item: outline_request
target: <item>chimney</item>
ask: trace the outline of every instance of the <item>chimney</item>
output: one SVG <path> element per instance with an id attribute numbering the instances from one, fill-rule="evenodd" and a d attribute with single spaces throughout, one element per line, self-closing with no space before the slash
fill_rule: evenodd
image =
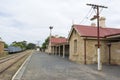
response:
<path id="1" fill-rule="evenodd" d="M 105 22 L 106 18 L 104 17 L 100 17 L 99 21 L 99 25 L 100 27 L 105 28 L 106 27 Z"/>
<path id="2" fill-rule="evenodd" d="M 92 28 L 93 27 L 96 27 L 96 24 L 95 23 L 91 23 Z"/>

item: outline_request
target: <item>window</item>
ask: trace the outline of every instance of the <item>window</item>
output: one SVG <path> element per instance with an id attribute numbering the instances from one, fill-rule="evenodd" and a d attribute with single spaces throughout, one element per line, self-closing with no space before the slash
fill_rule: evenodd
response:
<path id="1" fill-rule="evenodd" d="M 77 51 L 77 40 L 74 40 L 74 53 L 78 52 Z"/>

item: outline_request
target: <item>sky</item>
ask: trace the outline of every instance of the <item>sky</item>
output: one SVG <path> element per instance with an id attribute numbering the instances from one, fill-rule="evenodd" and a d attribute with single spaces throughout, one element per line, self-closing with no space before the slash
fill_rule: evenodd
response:
<path id="1" fill-rule="evenodd" d="M 52 33 L 52 35 L 57 35 L 61 36 L 68 37 L 69 32 L 71 28 L 72 24 L 91 25 L 91 23 L 95 22 L 97 21 L 90 21 L 90 18 L 93 18 L 91 17 L 97 13 L 91 8 L 92 7 L 85 5 L 88 3 L 102 5 L 109 7 L 106 9 L 100 9 L 100 16 L 104 16 L 106 19 L 106 26 L 109 27 L 116 28 L 120 28 L 120 9 L 119 11 L 120 5 L 120 1 L 118 0 L 0 0 L 0 36 L 2 39 L 4 41 L 9 44 L 13 42 L 14 41 L 22 41 L 24 40 L 29 42 L 36 43 L 39 41 L 41 46 L 44 41 L 49 35 L 50 32 L 49 27 L 49 26 L 53 26 Z"/>

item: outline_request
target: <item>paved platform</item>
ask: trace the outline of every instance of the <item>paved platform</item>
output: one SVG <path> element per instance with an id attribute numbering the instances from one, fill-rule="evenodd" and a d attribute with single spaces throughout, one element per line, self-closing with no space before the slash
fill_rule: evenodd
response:
<path id="1" fill-rule="evenodd" d="M 17 76 L 13 79 L 16 80 L 120 80 L 120 66 L 103 66 L 103 71 L 97 71 L 97 65 L 84 65 L 75 63 L 63 58 L 58 56 L 50 55 L 44 53 L 40 53 L 36 52 L 37 53 L 32 54 L 30 61 L 27 61 L 27 62 L 22 69 L 24 69 L 19 71 Z"/>

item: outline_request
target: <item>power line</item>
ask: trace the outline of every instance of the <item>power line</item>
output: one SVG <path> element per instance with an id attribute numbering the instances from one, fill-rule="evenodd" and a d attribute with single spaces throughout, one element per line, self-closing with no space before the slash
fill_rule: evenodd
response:
<path id="1" fill-rule="evenodd" d="M 103 9 L 102 7 L 99 13 L 100 13 L 104 10 Z"/>
<path id="2" fill-rule="evenodd" d="M 93 11 L 93 9 L 91 8 L 86 15 L 80 22 L 80 24 L 84 22 L 85 20 L 86 19 L 87 19 L 92 15 Z"/>
<path id="3" fill-rule="evenodd" d="M 93 15 L 94 10 L 91 11 L 93 12 L 89 13 L 91 14 L 87 16 L 87 20 L 90 16 L 91 18 L 92 13 Z"/>

